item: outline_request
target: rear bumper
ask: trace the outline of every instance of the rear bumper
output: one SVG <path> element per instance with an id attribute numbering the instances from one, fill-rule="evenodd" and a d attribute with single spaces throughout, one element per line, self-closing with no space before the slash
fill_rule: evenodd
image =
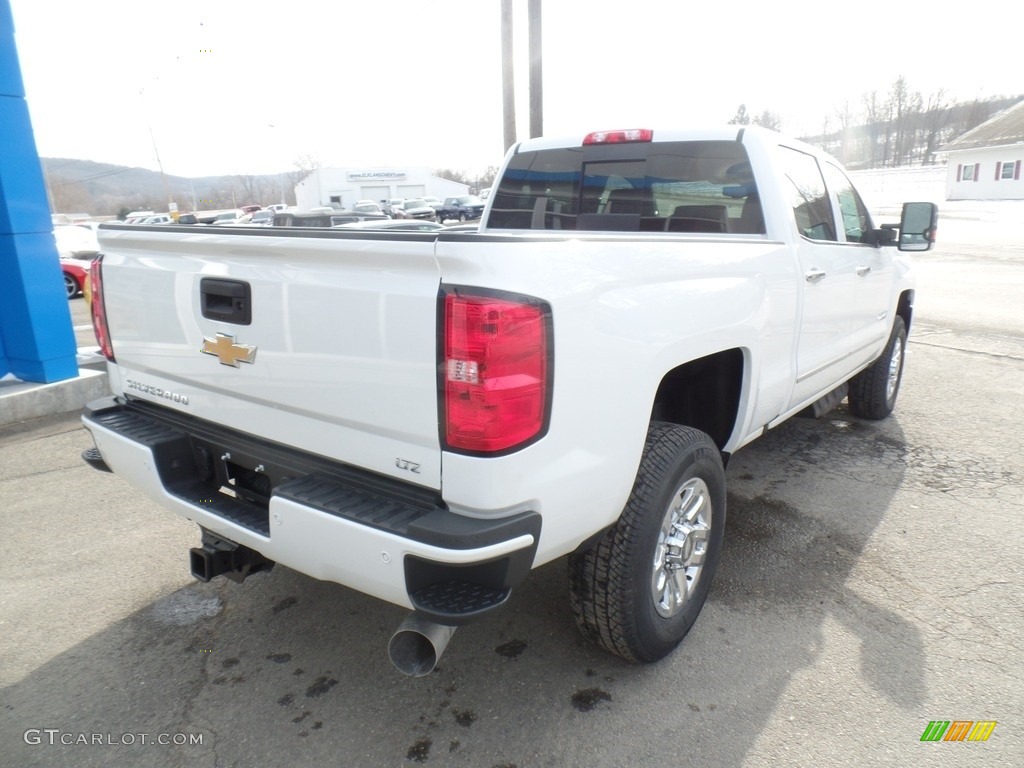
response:
<path id="1" fill-rule="evenodd" d="M 88 404 L 82 418 L 101 456 L 87 459 L 94 468 L 104 465 L 168 509 L 227 540 L 251 548 L 267 558 L 312 577 L 335 582 L 421 613 L 441 623 L 462 624 L 499 607 L 532 567 L 540 532 L 540 514 L 528 512 L 498 519 L 470 518 L 450 512 L 437 492 L 381 476 L 150 405 L 110 397 Z"/>

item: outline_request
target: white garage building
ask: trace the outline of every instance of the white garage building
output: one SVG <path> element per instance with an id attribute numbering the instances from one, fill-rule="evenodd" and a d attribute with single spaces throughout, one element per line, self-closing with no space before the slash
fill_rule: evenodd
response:
<path id="1" fill-rule="evenodd" d="M 1024 175 L 1021 170 L 1024 159 L 1024 100 L 942 147 L 940 151 L 948 153 L 947 178 L 947 198 L 951 200 L 977 199 L 994 200 L 1024 200 Z"/>
<path id="2" fill-rule="evenodd" d="M 329 206 L 341 209 L 350 209 L 359 200 L 372 200 L 378 203 L 395 198 L 412 198 L 430 195 L 442 198 L 468 194 L 468 185 L 434 176 L 428 167 L 397 168 L 365 167 L 346 168 L 322 168 L 314 171 L 295 187 L 297 207 L 302 211 L 321 206 Z"/>

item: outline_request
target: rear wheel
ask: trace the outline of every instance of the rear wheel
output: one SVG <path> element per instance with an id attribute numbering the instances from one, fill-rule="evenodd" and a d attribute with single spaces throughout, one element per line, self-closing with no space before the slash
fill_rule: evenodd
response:
<path id="1" fill-rule="evenodd" d="M 467 221 L 467 217 L 465 213 L 464 212 L 459 214 L 459 222 L 463 222 Z"/>
<path id="2" fill-rule="evenodd" d="M 901 316 L 896 316 L 889 340 L 881 356 L 869 367 L 851 379 L 849 383 L 848 400 L 850 412 L 855 416 L 867 419 L 880 420 L 890 415 L 895 406 L 904 367 L 907 336 L 905 323 Z"/>
<path id="3" fill-rule="evenodd" d="M 630 498 L 618 522 L 592 549 L 569 557 L 569 598 L 581 634 L 613 653 L 633 662 L 654 662 L 671 652 L 691 628 L 707 597 L 721 551 L 724 532 L 726 500 L 724 467 L 717 447 L 708 435 L 696 429 L 658 422 L 651 423 L 642 460 Z"/>
<path id="4" fill-rule="evenodd" d="M 79 292 L 80 288 L 75 278 L 65 272 L 64 277 L 64 281 L 67 298 L 71 299 Z"/>

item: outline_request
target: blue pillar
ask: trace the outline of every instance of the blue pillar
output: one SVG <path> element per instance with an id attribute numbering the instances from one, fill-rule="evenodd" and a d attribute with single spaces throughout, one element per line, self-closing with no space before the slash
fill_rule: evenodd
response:
<path id="1" fill-rule="evenodd" d="M 76 345 L 67 298 L 65 293 L 40 163 L 35 144 L 14 42 L 13 18 L 8 0 L 0 0 L 0 377 L 10 372 L 23 381 L 47 383 L 75 377 L 78 373 L 76 358 Z"/>

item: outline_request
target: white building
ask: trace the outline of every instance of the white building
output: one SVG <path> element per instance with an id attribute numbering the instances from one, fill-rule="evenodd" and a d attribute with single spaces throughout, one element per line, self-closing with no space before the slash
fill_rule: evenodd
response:
<path id="1" fill-rule="evenodd" d="M 467 185 L 434 176 L 427 167 L 394 168 L 370 167 L 351 167 L 347 168 L 322 168 L 314 171 L 295 187 L 296 202 L 299 209 L 306 210 L 316 207 L 327 206 L 342 209 L 350 209 L 359 200 L 371 200 L 377 202 L 397 198 L 414 198 L 429 195 L 443 198 L 469 194 Z"/>
<path id="2" fill-rule="evenodd" d="M 942 147 L 940 151 L 948 154 L 946 190 L 948 200 L 1001 200 L 1024 199 L 1024 178 L 1021 167 L 1024 160 L 1024 101 L 1021 101 Z"/>

